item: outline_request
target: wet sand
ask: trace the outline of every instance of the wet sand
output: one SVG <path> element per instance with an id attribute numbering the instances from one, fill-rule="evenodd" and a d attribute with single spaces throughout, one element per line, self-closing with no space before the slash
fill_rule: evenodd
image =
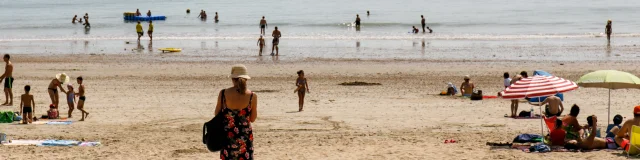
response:
<path id="1" fill-rule="evenodd" d="M 523 70 L 543 69 L 558 76 L 573 80 L 590 71 L 601 69 L 619 69 L 636 74 L 640 73 L 634 61 L 539 61 L 535 62 L 476 60 L 380 60 L 362 61 L 346 59 L 312 59 L 297 61 L 226 61 L 204 60 L 173 55 L 55 55 L 45 56 L 24 54 L 13 58 L 16 79 L 14 92 L 16 97 L 23 93 L 22 86 L 30 84 L 36 99 L 37 115 L 45 114 L 45 106 L 50 103 L 46 91 L 47 82 L 57 73 L 65 72 L 74 78 L 80 75 L 84 76 L 87 89 L 86 109 L 92 114 L 86 122 L 75 122 L 71 125 L 0 125 L 0 131 L 6 133 L 10 139 L 63 139 L 99 141 L 104 145 L 99 147 L 62 147 L 0 146 L 0 159 L 29 159 L 45 157 L 84 159 L 137 159 L 141 158 L 200 159 L 218 158 L 218 153 L 210 153 L 201 142 L 202 124 L 212 118 L 218 91 L 232 84 L 227 77 L 231 64 L 244 63 L 250 72 L 249 88 L 259 95 L 258 120 L 253 124 L 255 137 L 255 156 L 259 159 L 480 159 L 565 159 L 569 158 L 624 159 L 617 151 L 597 151 L 582 153 L 558 153 L 532 154 L 513 149 L 492 149 L 485 142 L 509 142 L 519 133 L 540 133 L 540 121 L 503 118 L 509 111 L 509 101 L 498 99 L 475 101 L 454 97 L 436 96 L 450 81 L 459 86 L 464 75 L 470 75 L 478 88 L 488 95 L 498 92 L 502 87 L 502 73 L 508 71 L 513 74 Z M 586 123 L 586 115 L 596 114 L 600 119 L 599 126 L 606 126 L 607 89 L 579 89 L 565 95 L 565 107 L 575 103 L 583 107 L 579 122 Z M 632 117 L 631 110 L 637 103 L 634 97 L 640 90 L 612 90 L 612 113 Z M 297 113 L 297 95 L 292 93 L 298 69 L 305 69 L 311 91 L 308 95 L 304 112 Z M 351 81 L 380 82 L 381 86 L 342 86 L 337 84 Z M 444 139 L 456 139 L 457 144 L 444 144 Z M 522 103 L 519 110 L 529 110 L 532 106 Z M 12 107 L 2 106 L 0 110 L 17 110 L 17 105 Z M 77 121 L 81 114 L 76 110 L 72 119 Z M 62 114 L 67 108 L 65 102 L 61 102 Z"/>

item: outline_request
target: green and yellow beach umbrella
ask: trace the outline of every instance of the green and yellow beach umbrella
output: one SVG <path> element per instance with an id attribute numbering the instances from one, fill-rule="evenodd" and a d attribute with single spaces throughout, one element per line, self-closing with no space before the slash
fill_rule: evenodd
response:
<path id="1" fill-rule="evenodd" d="M 600 70 L 598 71 L 592 72 L 582 76 L 576 83 L 581 87 L 590 88 L 604 88 L 609 89 L 609 109 L 608 113 L 609 117 L 606 119 L 610 120 L 610 107 L 611 89 L 640 89 L 640 78 L 630 73 L 614 70 Z"/>

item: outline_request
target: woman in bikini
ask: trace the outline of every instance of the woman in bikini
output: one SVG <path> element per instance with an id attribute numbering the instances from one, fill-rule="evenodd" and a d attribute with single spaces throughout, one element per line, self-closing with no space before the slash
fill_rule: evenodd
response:
<path id="1" fill-rule="evenodd" d="M 229 143 L 221 148 L 220 155 L 220 159 L 254 159 L 253 154 L 254 149 L 253 144 L 252 124 L 257 119 L 257 108 L 258 98 L 256 94 L 247 89 L 247 82 L 250 78 L 244 65 L 235 65 L 232 69 L 232 73 L 231 78 L 234 86 L 221 91 L 218 97 L 217 104 L 215 110 L 215 115 L 221 113 L 226 117 L 222 124 L 226 124 L 223 130 L 228 133 L 227 137 Z"/>
<path id="2" fill-rule="evenodd" d="M 303 111 L 304 98 L 306 93 L 309 92 L 309 88 L 308 85 L 307 80 L 304 76 L 304 72 L 305 71 L 301 70 L 297 72 L 298 76 L 296 83 L 297 88 L 294 91 L 294 93 L 298 92 L 299 102 L 299 112 Z"/>
<path id="3" fill-rule="evenodd" d="M 51 81 L 48 87 L 48 92 L 52 102 L 57 110 L 58 107 L 59 101 L 58 89 L 59 89 L 63 92 L 66 93 L 62 86 L 63 83 L 67 83 L 69 81 L 68 76 L 64 73 L 60 73 L 62 74 L 57 74 L 55 79 L 51 80 Z"/>

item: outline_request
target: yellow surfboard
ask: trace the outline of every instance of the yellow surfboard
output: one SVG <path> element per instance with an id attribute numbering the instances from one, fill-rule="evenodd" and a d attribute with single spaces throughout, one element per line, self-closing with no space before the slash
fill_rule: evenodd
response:
<path id="1" fill-rule="evenodd" d="M 181 52 L 181 48 L 159 48 L 159 51 L 160 49 L 163 53 L 166 52 Z"/>

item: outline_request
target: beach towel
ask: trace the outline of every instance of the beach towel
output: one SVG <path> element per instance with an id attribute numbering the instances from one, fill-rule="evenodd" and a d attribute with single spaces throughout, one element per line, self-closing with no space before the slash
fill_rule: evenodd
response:
<path id="1" fill-rule="evenodd" d="M 102 144 L 99 142 L 81 142 L 78 146 L 88 147 L 99 146 Z"/>
<path id="2" fill-rule="evenodd" d="M 33 122 L 30 124 L 39 125 L 45 125 L 43 124 L 50 125 L 69 125 L 73 123 L 73 121 L 69 121 L 53 120 L 41 120 Z"/>
<path id="3" fill-rule="evenodd" d="M 82 142 L 70 140 L 46 140 L 39 145 L 37 146 L 77 146 Z"/>
<path id="4" fill-rule="evenodd" d="M 12 140 L 8 143 L 4 143 L 3 145 L 39 145 L 43 143 L 45 141 L 43 140 Z"/>
<path id="5" fill-rule="evenodd" d="M 513 143 L 533 143 L 542 142 L 543 137 L 541 135 L 531 134 L 520 134 L 513 139 Z"/>

